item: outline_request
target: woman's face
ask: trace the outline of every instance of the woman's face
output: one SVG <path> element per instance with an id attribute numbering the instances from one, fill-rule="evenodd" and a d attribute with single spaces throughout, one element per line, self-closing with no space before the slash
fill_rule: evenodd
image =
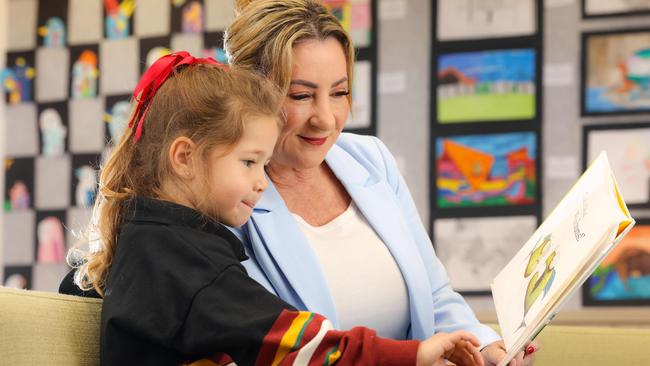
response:
<path id="1" fill-rule="evenodd" d="M 328 38 L 324 41 L 310 40 L 294 46 L 291 82 L 284 104 L 287 120 L 275 147 L 273 162 L 296 169 L 305 169 L 319 166 L 324 160 L 325 156 L 338 137 L 349 114 L 350 106 L 347 97 L 350 91 L 348 80 L 346 58 L 341 44 L 335 38 Z"/>

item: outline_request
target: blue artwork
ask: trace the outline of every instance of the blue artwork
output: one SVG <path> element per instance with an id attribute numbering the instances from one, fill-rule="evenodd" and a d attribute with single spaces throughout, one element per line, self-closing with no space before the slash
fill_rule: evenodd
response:
<path id="1" fill-rule="evenodd" d="M 52 17 L 47 20 L 45 25 L 38 28 L 38 34 L 44 38 L 43 43 L 46 47 L 65 47 L 66 43 L 66 33 L 65 24 L 60 17 Z"/>
<path id="2" fill-rule="evenodd" d="M 611 113 L 646 111 L 650 110 L 650 31 L 643 32 L 589 36 L 586 43 L 586 75 L 584 97 L 584 110 L 586 114 Z"/>
<path id="3" fill-rule="evenodd" d="M 628 302 L 633 305 L 650 304 L 650 224 L 637 224 L 601 263 L 590 277 L 587 283 L 588 287 L 587 303 L 602 303 L 615 302 L 619 304 Z"/>
<path id="4" fill-rule="evenodd" d="M 8 104 L 14 104 L 29 101 L 31 100 L 32 82 L 35 75 L 35 71 L 33 67 L 29 66 L 23 57 L 17 57 L 14 67 L 6 68 L 0 71 L 0 82 L 4 91 L 8 94 Z"/>
<path id="5" fill-rule="evenodd" d="M 437 89 L 437 115 L 439 123 L 457 123 L 464 122 L 520 120 L 534 118 L 536 111 L 536 52 L 532 49 L 512 49 L 487 51 L 445 54 L 438 59 Z"/>

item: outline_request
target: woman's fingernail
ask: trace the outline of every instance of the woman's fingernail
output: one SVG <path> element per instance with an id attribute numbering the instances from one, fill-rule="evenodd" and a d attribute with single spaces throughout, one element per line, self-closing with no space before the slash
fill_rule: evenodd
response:
<path id="1" fill-rule="evenodd" d="M 525 354 L 528 355 L 534 353 L 536 350 L 537 349 L 533 346 L 528 346 L 525 351 Z"/>

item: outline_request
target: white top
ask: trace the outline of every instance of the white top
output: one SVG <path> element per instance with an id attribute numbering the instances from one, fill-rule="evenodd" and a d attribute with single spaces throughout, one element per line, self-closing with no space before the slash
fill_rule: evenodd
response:
<path id="1" fill-rule="evenodd" d="M 318 259 L 332 295 L 342 331 L 356 326 L 363 326 L 376 330 L 379 336 L 405 340 L 410 318 L 407 291 L 401 272 L 388 249 L 353 203 L 351 203 L 347 210 L 325 225 L 316 227 L 310 225 L 300 216 L 293 214 L 301 229 L 311 245 Z"/>

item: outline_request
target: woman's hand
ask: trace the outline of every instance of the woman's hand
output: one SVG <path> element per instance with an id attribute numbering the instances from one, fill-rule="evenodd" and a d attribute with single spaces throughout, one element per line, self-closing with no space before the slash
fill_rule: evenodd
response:
<path id="1" fill-rule="evenodd" d="M 506 355 L 506 349 L 503 340 L 494 342 L 485 347 L 481 352 L 487 366 L 496 366 Z M 535 341 L 526 344 L 525 348 L 526 352 L 520 352 L 509 362 L 508 366 L 532 366 L 534 363 L 535 354 L 539 349 L 539 344 Z"/>
<path id="2" fill-rule="evenodd" d="M 452 333 L 438 333 L 424 341 L 420 344 L 417 354 L 417 366 L 432 366 L 447 365 L 445 358 L 459 366 L 484 366 L 483 359 L 478 349 L 480 343 L 476 337 L 470 333 L 463 331 L 457 331 Z"/>

